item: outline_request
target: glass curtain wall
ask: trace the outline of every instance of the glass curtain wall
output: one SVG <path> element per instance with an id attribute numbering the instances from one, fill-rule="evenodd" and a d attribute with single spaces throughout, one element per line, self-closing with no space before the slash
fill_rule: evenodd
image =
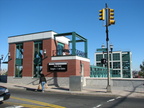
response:
<path id="1" fill-rule="evenodd" d="M 23 65 L 23 50 L 24 52 L 23 48 L 23 44 L 21 43 L 17 44 L 16 45 L 16 56 L 15 69 L 15 77 L 22 77 Z"/>
<path id="2" fill-rule="evenodd" d="M 123 54 L 122 56 L 123 68 L 123 77 L 126 78 L 130 78 L 131 77 L 131 73 L 130 69 L 131 71 L 130 64 L 130 53 L 128 52 L 127 54 Z"/>
<path id="3" fill-rule="evenodd" d="M 102 67 L 103 65 L 101 62 L 101 58 L 102 60 L 103 56 L 102 54 L 98 54 L 97 53 L 96 58 L 97 63 L 98 61 L 101 63 L 98 63 L 95 65 Z"/>
<path id="4" fill-rule="evenodd" d="M 121 70 L 121 66 L 120 53 L 114 53 L 113 56 L 113 66 L 112 77 L 121 77 L 121 73 L 120 75 Z"/>
<path id="5" fill-rule="evenodd" d="M 42 52 L 43 54 L 42 45 L 42 41 L 36 41 L 38 42 L 34 42 L 34 68 L 33 77 L 37 77 L 35 78 L 39 77 L 39 76 L 42 71 Z"/>

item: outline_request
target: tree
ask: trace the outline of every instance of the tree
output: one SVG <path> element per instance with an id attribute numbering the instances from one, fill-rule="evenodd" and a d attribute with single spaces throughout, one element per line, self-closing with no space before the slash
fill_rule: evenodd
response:
<path id="1" fill-rule="evenodd" d="M 140 70 L 139 75 L 143 77 L 144 79 L 144 60 L 141 65 L 140 63 L 140 67 L 141 71 Z"/>

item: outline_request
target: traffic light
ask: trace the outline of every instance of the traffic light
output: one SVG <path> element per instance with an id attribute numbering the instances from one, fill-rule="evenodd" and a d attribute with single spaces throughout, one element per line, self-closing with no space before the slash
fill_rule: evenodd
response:
<path id="1" fill-rule="evenodd" d="M 102 60 L 101 58 L 101 63 L 104 64 L 106 63 L 106 59 L 104 57 Z"/>
<path id="2" fill-rule="evenodd" d="M 103 10 L 99 10 L 99 20 L 105 20 L 105 9 L 101 9 Z"/>
<path id="3" fill-rule="evenodd" d="M 108 25 L 115 24 L 114 15 L 114 9 L 108 9 Z"/>

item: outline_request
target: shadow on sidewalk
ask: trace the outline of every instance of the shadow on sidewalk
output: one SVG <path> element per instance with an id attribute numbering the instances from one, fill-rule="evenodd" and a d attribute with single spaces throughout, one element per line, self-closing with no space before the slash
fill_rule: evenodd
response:
<path id="1" fill-rule="evenodd" d="M 42 92 L 42 90 L 37 89 L 29 87 L 22 86 L 18 85 L 13 85 L 16 87 L 25 89 L 29 91 L 36 91 L 34 92 L 38 91 L 36 92 Z M 53 89 L 58 90 L 69 91 L 69 88 L 60 87 L 54 86 L 49 86 L 49 88 L 55 90 Z"/>
<path id="2" fill-rule="evenodd" d="M 92 93 L 107 93 L 106 90 L 95 90 L 83 89 L 86 91 Z"/>
<path id="3" fill-rule="evenodd" d="M 60 87 L 53 87 L 52 89 L 60 90 L 69 91 L 69 89 L 68 88 Z"/>
<path id="4" fill-rule="evenodd" d="M 16 87 L 23 88 L 29 91 L 34 91 L 37 92 L 35 91 L 41 92 L 43 90 L 40 90 L 33 88 L 23 86 L 15 85 L 14 86 Z"/>
<path id="5" fill-rule="evenodd" d="M 106 88 L 102 87 L 95 88 L 93 87 L 87 86 L 82 88 L 84 89 L 82 90 L 92 93 L 107 93 Z"/>

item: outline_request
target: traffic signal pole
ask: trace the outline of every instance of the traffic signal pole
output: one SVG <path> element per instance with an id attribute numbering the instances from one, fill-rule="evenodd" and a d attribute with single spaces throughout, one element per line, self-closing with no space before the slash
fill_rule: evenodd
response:
<path id="1" fill-rule="evenodd" d="M 114 15 L 113 11 L 114 13 L 114 9 L 107 8 L 109 7 L 107 6 L 109 5 L 105 4 L 105 8 L 101 10 L 99 10 L 100 14 L 99 15 L 99 20 L 105 21 L 106 25 L 105 23 L 106 31 L 106 40 L 107 54 L 107 92 L 111 92 L 110 77 L 110 65 L 109 50 L 109 33 L 108 26 L 113 25 L 111 24 L 115 24 Z"/>
<path id="2" fill-rule="evenodd" d="M 110 78 L 110 65 L 109 52 L 109 36 L 108 31 L 109 33 L 108 26 L 109 26 L 108 21 L 108 7 L 106 3 L 106 9 L 105 7 L 106 15 L 106 40 L 107 54 L 107 79 L 108 77 L 107 82 L 107 92 L 111 92 Z"/>

